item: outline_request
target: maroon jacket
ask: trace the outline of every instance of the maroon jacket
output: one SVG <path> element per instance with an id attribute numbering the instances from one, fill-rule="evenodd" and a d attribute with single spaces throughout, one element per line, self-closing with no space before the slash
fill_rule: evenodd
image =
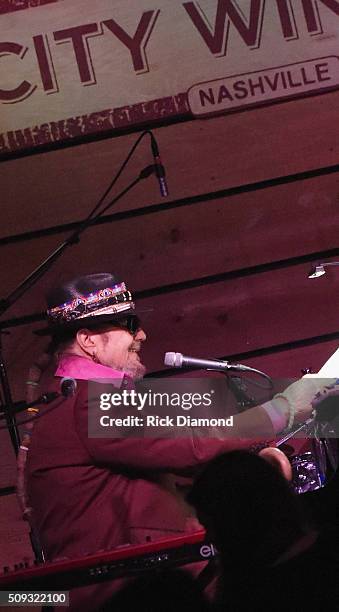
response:
<path id="1" fill-rule="evenodd" d="M 166 473 L 191 469 L 226 451 L 251 445 L 253 440 L 243 438 L 245 420 L 248 434 L 248 412 L 235 416 L 233 431 L 235 438 L 231 440 L 194 437 L 194 430 L 188 429 L 188 438 L 172 439 L 127 438 L 115 439 L 89 438 L 87 416 L 87 381 L 78 381 L 78 390 L 75 396 L 62 400 L 58 399 L 51 405 L 44 408 L 46 414 L 36 420 L 27 461 L 27 488 L 34 519 L 46 557 L 50 560 L 62 557 L 76 557 L 107 549 L 126 543 L 138 543 L 181 534 L 187 529 L 187 514 L 179 500 L 165 485 Z M 265 410 L 259 407 L 252 410 L 251 426 L 253 431 L 266 432 L 267 438 L 274 438 L 271 422 Z M 105 590 L 100 584 L 98 588 L 102 596 Z M 81 604 L 81 609 L 85 612 L 86 608 Z"/>

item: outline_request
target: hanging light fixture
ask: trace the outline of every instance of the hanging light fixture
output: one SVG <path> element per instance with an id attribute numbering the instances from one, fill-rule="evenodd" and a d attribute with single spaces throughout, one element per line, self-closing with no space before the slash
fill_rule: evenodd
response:
<path id="1" fill-rule="evenodd" d="M 323 263 L 320 263 L 313 267 L 308 275 L 308 278 L 317 278 L 326 274 L 326 272 L 325 267 L 330 266 L 339 266 L 339 262 L 327 262 Z"/>

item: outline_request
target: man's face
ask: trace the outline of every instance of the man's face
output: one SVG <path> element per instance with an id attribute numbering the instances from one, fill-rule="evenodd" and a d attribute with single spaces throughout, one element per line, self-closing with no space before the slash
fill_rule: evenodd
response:
<path id="1" fill-rule="evenodd" d="M 101 364 L 115 369 L 124 371 L 136 380 L 142 378 L 146 370 L 140 359 L 139 354 L 142 344 L 146 339 L 146 334 L 141 328 L 136 332 L 134 336 L 127 330 L 111 326 L 103 331 L 93 334 L 92 338 L 96 345 L 96 354 L 98 359 Z"/>

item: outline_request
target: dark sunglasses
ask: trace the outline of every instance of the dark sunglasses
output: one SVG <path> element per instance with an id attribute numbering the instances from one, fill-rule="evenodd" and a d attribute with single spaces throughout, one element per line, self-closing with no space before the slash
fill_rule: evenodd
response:
<path id="1" fill-rule="evenodd" d="M 130 334 L 135 335 L 137 332 L 141 327 L 141 322 L 138 316 L 134 315 L 130 315 L 125 317 L 120 319 L 120 318 L 114 321 L 114 326 L 128 331 Z"/>

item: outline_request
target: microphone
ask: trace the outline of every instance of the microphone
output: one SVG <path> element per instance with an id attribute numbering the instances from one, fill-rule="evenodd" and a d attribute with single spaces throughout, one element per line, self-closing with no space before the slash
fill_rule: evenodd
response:
<path id="1" fill-rule="evenodd" d="M 76 380 L 70 377 L 63 377 L 60 382 L 60 386 L 61 394 L 55 391 L 51 392 L 47 392 L 42 395 L 38 398 L 32 402 L 27 404 L 25 401 L 20 401 L 13 403 L 12 409 L 9 412 L 10 416 L 16 414 L 33 407 L 43 404 L 49 404 L 62 395 L 62 396 L 66 398 L 74 395 L 77 389 L 77 384 Z M 0 421 L 6 418 L 5 410 L 0 410 Z"/>
<path id="2" fill-rule="evenodd" d="M 155 173 L 159 183 L 160 193 L 162 197 L 167 197 L 169 194 L 167 183 L 165 175 L 165 169 L 161 161 L 158 146 L 155 138 L 152 133 L 151 138 L 151 144 L 152 152 L 154 160 L 154 167 Z"/>
<path id="3" fill-rule="evenodd" d="M 23 411 L 36 406 L 43 404 L 48 404 L 52 402 L 59 397 L 60 397 L 60 393 L 56 392 L 47 392 L 38 398 L 32 402 L 28 403 L 24 401 L 20 401 L 14 402 L 11 409 L 7 410 L 7 414 L 12 416 Z M 6 414 L 4 410 L 0 410 L 0 420 L 6 419 Z"/>
<path id="4" fill-rule="evenodd" d="M 69 397 L 74 395 L 77 389 L 77 383 L 75 379 L 70 377 L 63 377 L 60 383 L 61 392 L 64 397 Z"/>
<path id="5" fill-rule="evenodd" d="M 164 364 L 168 366 L 181 368 L 182 367 L 192 367 L 200 369 L 210 369 L 222 371 L 232 370 L 241 371 L 252 371 L 252 368 L 239 364 L 231 364 L 227 361 L 194 358 L 194 357 L 185 356 L 180 353 L 171 352 L 167 352 L 165 355 Z"/>

